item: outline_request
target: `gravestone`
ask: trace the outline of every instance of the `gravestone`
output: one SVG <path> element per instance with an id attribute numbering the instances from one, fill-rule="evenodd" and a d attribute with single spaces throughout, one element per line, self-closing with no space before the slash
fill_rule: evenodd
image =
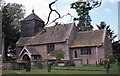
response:
<path id="1" fill-rule="evenodd" d="M 31 71 L 31 62 L 30 61 L 26 61 L 26 72 Z"/>

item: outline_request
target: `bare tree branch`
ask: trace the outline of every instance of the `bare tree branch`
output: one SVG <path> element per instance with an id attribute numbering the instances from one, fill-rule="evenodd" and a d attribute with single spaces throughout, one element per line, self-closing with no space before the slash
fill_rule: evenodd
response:
<path id="1" fill-rule="evenodd" d="M 94 4 L 92 8 L 97 8 L 97 7 L 101 6 L 102 2 L 102 0 L 101 0 L 99 1 L 98 1 Z M 96 5 L 97 5 L 97 6 L 96 7 Z"/>
<path id="2" fill-rule="evenodd" d="M 49 13 L 46 24 L 44 25 L 49 25 L 53 23 L 54 22 L 56 22 L 56 20 L 61 19 L 66 16 L 68 15 L 71 16 L 71 21 L 73 16 L 69 13 L 66 14 L 62 16 L 60 14 L 58 11 L 52 8 L 52 5 L 56 3 L 58 0 L 54 0 L 56 1 L 51 2 L 49 5 L 50 12 Z M 49 23 L 49 22 L 52 12 L 55 12 L 58 16 L 58 17 L 54 19 L 54 20 Z"/>
<path id="3" fill-rule="evenodd" d="M 49 13 L 47 21 L 45 25 L 47 25 L 49 23 L 50 17 L 52 12 L 54 12 L 58 14 L 58 18 L 62 17 L 61 16 L 58 11 L 53 9 L 52 6 L 54 3 L 58 1 L 59 0 L 54 0 L 56 1 L 51 2 L 49 5 L 50 12 Z"/>
<path id="4" fill-rule="evenodd" d="M 71 21 L 73 16 L 69 13 L 66 14 L 60 17 L 55 19 L 48 24 L 49 25 L 53 23 L 54 22 L 56 22 L 56 20 L 64 18 L 64 17 L 69 15 L 71 17 Z"/>

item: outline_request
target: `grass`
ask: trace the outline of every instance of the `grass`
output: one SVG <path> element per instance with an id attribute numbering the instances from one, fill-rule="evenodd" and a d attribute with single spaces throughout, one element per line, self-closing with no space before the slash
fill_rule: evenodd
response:
<path id="1" fill-rule="evenodd" d="M 75 66 L 71 67 L 53 67 L 53 69 L 60 70 L 72 70 L 85 71 L 104 71 L 106 70 L 102 67 L 104 66 L 100 66 L 90 65 L 84 65 L 80 67 L 73 67 Z"/>
<path id="2" fill-rule="evenodd" d="M 4 69 L 3 74 L 106 74 L 105 69 L 104 70 L 103 66 L 88 65 L 83 65 L 85 66 L 77 67 L 57 67 L 53 66 L 52 69 L 52 71 L 50 72 L 47 71 L 47 68 L 41 69 L 33 69 L 29 72 L 26 72 L 26 70 L 5 70 Z M 119 68 L 115 65 L 117 64 L 111 64 L 111 68 L 109 72 L 109 74 L 117 74 L 118 72 L 117 68 Z"/>
<path id="3" fill-rule="evenodd" d="M 105 74 L 105 71 L 82 71 L 68 70 L 53 70 L 50 72 L 47 71 L 47 69 L 33 69 L 29 72 L 27 72 L 24 70 L 11 71 L 9 70 L 3 71 L 3 74 Z"/>

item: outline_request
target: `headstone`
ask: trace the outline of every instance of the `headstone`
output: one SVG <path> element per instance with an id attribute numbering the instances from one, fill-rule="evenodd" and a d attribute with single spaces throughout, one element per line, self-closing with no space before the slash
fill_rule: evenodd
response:
<path id="1" fill-rule="evenodd" d="M 107 60 L 106 67 L 106 73 L 108 73 L 110 68 L 110 64 L 109 60 Z"/>
<path id="2" fill-rule="evenodd" d="M 26 61 L 26 72 L 31 71 L 31 62 L 30 61 Z"/>
<path id="3" fill-rule="evenodd" d="M 36 64 L 36 67 L 40 69 L 44 68 L 43 67 L 42 62 L 41 60 L 38 60 Z"/>
<path id="4" fill-rule="evenodd" d="M 48 65 L 48 72 L 51 72 L 52 61 L 51 63 L 49 60 Z"/>

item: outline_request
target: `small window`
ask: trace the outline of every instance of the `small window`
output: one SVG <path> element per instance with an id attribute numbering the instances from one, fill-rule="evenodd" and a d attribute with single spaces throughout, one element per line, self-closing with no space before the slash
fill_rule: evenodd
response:
<path id="1" fill-rule="evenodd" d="M 39 55 L 35 55 L 33 56 L 34 60 L 42 59 L 41 58 L 41 56 Z"/>
<path id="2" fill-rule="evenodd" d="M 47 53 L 51 53 L 54 49 L 54 44 L 48 44 L 47 47 Z"/>
<path id="3" fill-rule="evenodd" d="M 25 24 L 29 24 L 27 21 Z"/>
<path id="4" fill-rule="evenodd" d="M 36 60 L 39 58 L 35 55 L 34 58 Z"/>
<path id="5" fill-rule="evenodd" d="M 74 57 L 77 58 L 78 56 L 77 55 L 77 51 L 75 49 L 74 53 Z"/>

